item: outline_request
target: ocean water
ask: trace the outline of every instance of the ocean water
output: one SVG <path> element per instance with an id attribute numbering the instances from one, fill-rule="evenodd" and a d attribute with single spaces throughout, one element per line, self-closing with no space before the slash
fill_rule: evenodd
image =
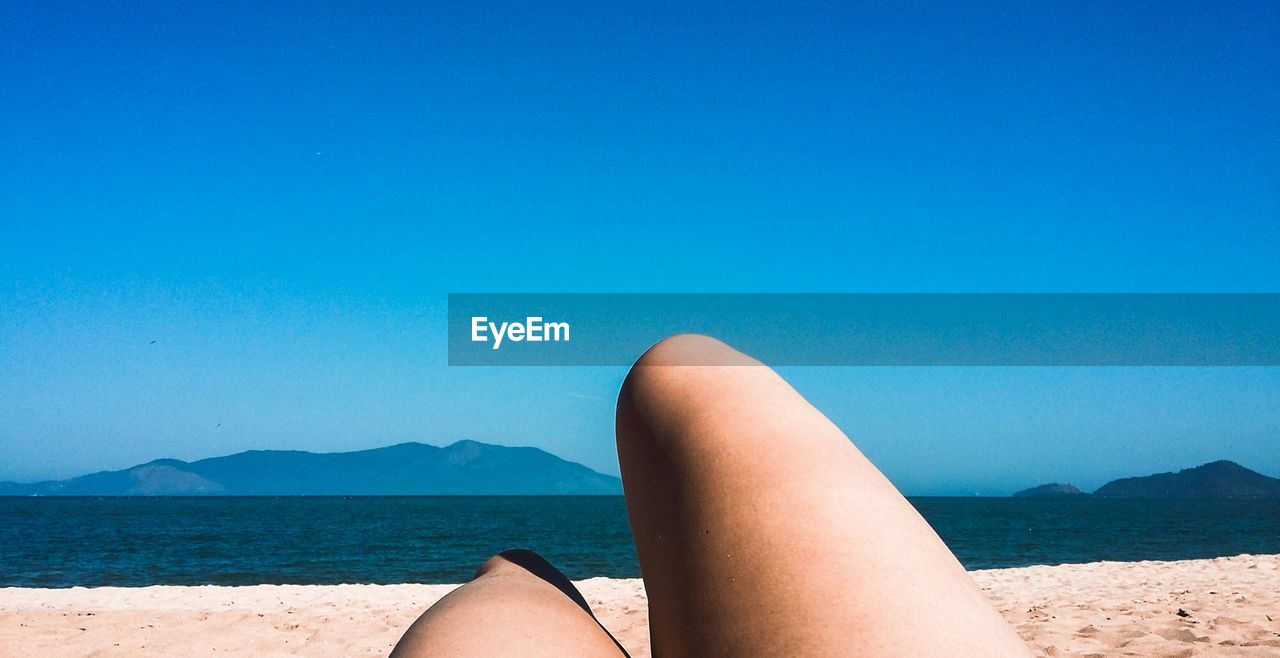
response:
<path id="1" fill-rule="evenodd" d="M 526 547 L 540 552 L 573 578 L 639 576 L 622 497 L 482 497 L 58 498 L 0 497 L 0 585 L 49 587 L 220 584 L 448 583 L 465 581 L 487 556 L 507 548 Z M 1280 553 L 1280 500 L 1177 501 L 1151 500 L 963 498 L 912 498 L 912 502 L 969 569 L 1112 560 L 1185 559 L 1252 553 Z"/>

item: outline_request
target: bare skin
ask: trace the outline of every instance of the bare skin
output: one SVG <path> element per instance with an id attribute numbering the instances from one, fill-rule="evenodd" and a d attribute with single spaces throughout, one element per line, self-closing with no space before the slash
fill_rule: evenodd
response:
<path id="1" fill-rule="evenodd" d="M 408 630 L 392 652 L 391 658 L 450 656 L 462 657 L 519 656 L 533 658 L 571 658 L 581 656 L 624 657 L 626 653 L 597 622 L 585 601 L 567 578 L 543 559 L 529 551 L 515 550 L 494 556 L 483 564 L 472 581 L 456 589 L 429 608 Z"/>
<path id="2" fill-rule="evenodd" d="M 649 600 L 650 632 L 654 656 L 1029 656 L 1029 651 L 994 609 L 936 534 L 894 487 L 835 426 L 770 369 L 713 339 L 690 335 L 672 337 L 652 347 L 633 367 L 620 392 L 617 413 L 617 442 L 628 512 Z M 440 601 L 411 628 L 393 656 L 541 655 L 548 643 L 519 644 L 520 638 L 554 638 L 554 655 L 615 655 L 619 648 L 583 607 L 558 587 L 533 583 L 499 589 L 481 577 Z M 473 620 L 495 614 L 514 621 L 498 632 Z M 551 604 L 552 593 L 559 593 L 565 604 Z"/>

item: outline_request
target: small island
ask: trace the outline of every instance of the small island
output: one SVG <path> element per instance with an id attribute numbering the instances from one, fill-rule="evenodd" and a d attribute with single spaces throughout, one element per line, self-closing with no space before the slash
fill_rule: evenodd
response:
<path id="1" fill-rule="evenodd" d="M 1186 499 L 1209 498 L 1280 498 L 1280 479 L 1269 477 L 1228 460 L 1220 460 L 1179 471 L 1113 480 L 1093 492 L 1092 496 L 1108 498 L 1171 498 Z M 1017 492 L 1013 497 L 1053 497 L 1089 495 L 1070 484 L 1055 483 L 1042 485 Z"/>
<path id="2" fill-rule="evenodd" d="M 1049 483 L 1022 490 L 1012 495 L 1015 497 L 1052 497 L 1067 496 L 1088 495 L 1070 483 Z"/>

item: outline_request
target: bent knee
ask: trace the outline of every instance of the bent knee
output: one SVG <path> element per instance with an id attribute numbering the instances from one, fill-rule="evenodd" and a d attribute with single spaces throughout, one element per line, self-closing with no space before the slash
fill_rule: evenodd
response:
<path id="1" fill-rule="evenodd" d="M 568 578 L 546 559 L 536 552 L 528 549 L 518 548 L 503 551 L 490 557 L 479 568 L 473 578 L 479 578 L 491 575 L 507 575 L 512 574 L 532 576 L 559 586 L 561 583 L 568 582 Z"/>
<path id="2" fill-rule="evenodd" d="M 552 565 L 537 553 L 528 549 L 517 548 L 503 551 L 488 558 L 477 570 L 473 578 L 478 578 L 488 575 L 495 575 L 504 573 L 527 572 L 535 572 Z"/>
<path id="3" fill-rule="evenodd" d="M 529 582 L 537 582 L 552 586 L 568 597 L 578 606 L 590 613 L 590 607 L 567 576 L 538 553 L 527 549 L 509 549 L 495 555 L 486 560 L 477 571 L 473 581 L 494 576 Z"/>
<path id="4" fill-rule="evenodd" d="M 644 437 L 657 438 L 666 429 L 676 429 L 711 408 L 716 401 L 750 392 L 755 383 L 777 377 L 758 361 L 712 337 L 694 334 L 680 334 L 662 340 L 645 352 L 634 364 L 625 379 L 619 394 L 616 416 L 619 441 L 633 441 Z M 720 366 L 756 366 L 726 368 Z"/>
<path id="5" fill-rule="evenodd" d="M 640 356 L 632 367 L 632 371 L 651 366 L 696 366 L 719 365 L 759 365 L 754 360 L 731 347 L 718 339 L 706 335 L 689 333 L 670 336 L 656 343 Z"/>
<path id="6" fill-rule="evenodd" d="M 620 424 L 636 419 L 636 415 L 651 410 L 669 410 L 671 399 L 697 395 L 698 381 L 690 379 L 690 367 L 703 365 L 737 352 L 718 339 L 696 334 L 680 334 L 663 339 L 646 350 L 633 364 L 622 384 L 617 403 L 617 417 Z"/>

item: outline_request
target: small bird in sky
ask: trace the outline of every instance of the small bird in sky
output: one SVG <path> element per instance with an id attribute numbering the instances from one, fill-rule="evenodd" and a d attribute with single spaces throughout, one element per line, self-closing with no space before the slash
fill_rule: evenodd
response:
<path id="1" fill-rule="evenodd" d="M 153 345 L 157 343 L 157 340 L 151 340 L 150 343 L 151 344 Z"/>

